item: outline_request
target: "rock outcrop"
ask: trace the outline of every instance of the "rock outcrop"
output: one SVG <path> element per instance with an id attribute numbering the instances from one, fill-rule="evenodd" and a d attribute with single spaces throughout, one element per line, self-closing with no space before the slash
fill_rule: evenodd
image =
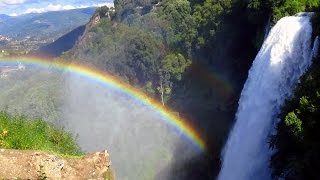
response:
<path id="1" fill-rule="evenodd" d="M 114 179 L 111 168 L 111 162 L 107 151 L 91 153 L 81 157 L 73 157 L 67 158 L 52 154 L 44 152 L 38 151 L 30 151 L 12 150 L 0 149 L 0 178 L 7 179 L 66 179 L 70 180 L 75 179 L 101 179 L 101 180 L 105 179 L 112 180 Z"/>

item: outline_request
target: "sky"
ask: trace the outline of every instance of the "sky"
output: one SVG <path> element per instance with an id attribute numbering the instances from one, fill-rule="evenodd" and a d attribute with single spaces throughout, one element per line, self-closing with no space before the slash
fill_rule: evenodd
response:
<path id="1" fill-rule="evenodd" d="M 14 16 L 31 13 L 39 13 L 51 11 L 67 10 L 81 8 L 106 5 L 111 6 L 113 5 L 113 0 L 0 0 L 0 14 L 5 14 L 7 15 Z"/>

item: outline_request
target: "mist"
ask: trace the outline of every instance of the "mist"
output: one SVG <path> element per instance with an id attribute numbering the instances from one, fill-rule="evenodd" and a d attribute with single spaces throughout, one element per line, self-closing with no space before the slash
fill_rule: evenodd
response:
<path id="1" fill-rule="evenodd" d="M 74 76 L 68 76 L 65 89 L 66 95 L 63 108 L 62 125 L 76 135 L 78 142 L 84 151 L 94 151 L 103 149 L 107 149 L 110 153 L 113 166 L 116 176 L 120 179 L 146 179 L 153 178 L 159 171 L 169 165 L 173 158 L 173 152 L 179 141 L 186 141 L 180 134 L 163 122 L 162 117 L 156 112 L 133 99 L 121 93 L 83 78 Z M 189 157 L 194 150 L 190 142 L 189 147 L 180 155 Z"/>
<path id="2" fill-rule="evenodd" d="M 170 176 L 171 173 L 178 173 L 172 168 L 181 162 L 187 161 L 199 155 L 199 153 L 192 143 L 173 127 L 166 124 L 160 113 L 124 93 L 105 84 L 98 83 L 90 79 L 66 72 L 53 71 L 49 69 L 37 70 L 33 70 L 29 69 L 24 72 L 16 72 L 7 77 L 0 80 L 1 84 L 10 83 L 1 87 L 15 86 L 14 92 L 7 92 L 5 96 L 11 96 L 10 93 L 25 92 L 16 97 L 19 101 L 10 103 L 10 105 L 3 104 L 0 108 L 4 108 L 11 109 L 11 112 L 22 114 L 32 114 L 33 117 L 40 117 L 50 121 L 57 125 L 65 128 L 65 130 L 71 132 L 79 145 L 84 152 L 100 151 L 104 149 L 108 150 L 111 157 L 112 164 L 112 168 L 117 179 L 163 179 Z M 39 109 L 43 108 L 44 104 L 51 104 L 45 108 L 50 108 L 50 113 L 48 110 L 32 111 L 26 107 L 35 107 L 32 109 Z M 40 89 L 44 87 L 40 94 L 43 98 L 39 101 L 33 100 L 38 97 L 34 89 Z M 25 102 L 24 108 L 18 108 L 21 101 Z M 40 74 L 43 80 L 32 80 L 39 78 Z M 25 72 L 28 71 L 28 76 L 24 76 Z M 46 112 L 45 118 L 41 112 Z M 33 96 L 24 96 L 31 93 Z M 55 116 L 50 116 L 52 112 Z M 15 82 L 12 83 L 13 78 Z"/>

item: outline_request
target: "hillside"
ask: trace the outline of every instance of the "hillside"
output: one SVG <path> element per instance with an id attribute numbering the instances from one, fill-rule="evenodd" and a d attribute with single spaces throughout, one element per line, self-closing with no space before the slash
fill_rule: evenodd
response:
<path id="1" fill-rule="evenodd" d="M 0 110 L 4 110 L 10 113 L 15 113 L 22 114 L 30 118 L 36 118 L 40 117 L 45 120 L 53 123 L 57 121 L 60 117 L 60 109 L 64 101 L 63 91 L 64 79 L 60 74 L 52 72 L 47 69 L 31 69 L 27 68 L 24 70 L 10 73 L 4 77 L 1 73 L 0 84 L 0 91 L 1 89 L 0 97 L 2 101 L 0 103 Z"/>
<path id="2" fill-rule="evenodd" d="M 42 55 L 52 57 L 56 57 L 60 56 L 65 52 L 73 48 L 76 42 L 79 38 L 79 37 L 83 35 L 85 28 L 84 24 L 83 26 L 80 26 L 66 34 L 62 36 L 53 42 L 44 46 L 40 47 L 39 49 L 34 52 L 31 53 L 33 54 Z"/>
<path id="3" fill-rule="evenodd" d="M 175 168 L 197 171 L 192 177 L 210 178 L 215 172 L 198 171 L 205 161 L 208 168 L 218 170 L 219 164 L 220 152 L 228 133 L 229 129 L 232 125 L 240 91 L 247 76 L 248 69 L 263 41 L 269 18 L 272 24 L 284 16 L 304 11 L 316 10 L 319 5 L 317 1 L 296 1 L 298 2 L 269 0 L 259 1 L 231 1 L 227 0 L 218 2 L 206 1 L 188 1 L 184 0 L 174 1 L 153 1 L 135 2 L 120 0 L 115 2 L 115 11 L 105 8 L 99 8 L 87 26 L 85 32 L 73 49 L 62 57 L 67 58 L 110 72 L 127 82 L 142 89 L 151 96 L 155 97 L 187 119 L 200 131 L 210 147 L 209 153 L 200 164 L 193 162 L 178 163 Z M 186 172 L 183 176 L 176 174 L 172 178 L 192 176 Z"/>
<path id="4" fill-rule="evenodd" d="M 254 21 L 248 18 L 254 14 L 256 10 L 247 8 L 247 3 L 233 3 L 229 1 L 220 1 L 215 3 L 210 1 L 189 1 L 185 0 L 167 1 L 155 1 L 115 1 L 115 11 L 106 7 L 98 9 L 87 25 L 85 32 L 73 48 L 61 57 L 106 71 L 139 88 L 169 107 L 176 111 L 190 122 L 206 140 L 209 148 L 208 152 L 198 157 L 194 158 L 192 162 L 177 159 L 171 179 L 182 179 L 188 177 L 196 179 L 208 179 L 215 176 L 219 168 L 220 152 L 232 124 L 239 94 L 245 79 L 250 64 L 256 53 L 261 42 L 257 41 L 263 34 L 265 24 L 260 22 L 268 20 L 268 9 L 259 13 L 262 16 Z M 225 49 L 232 49 L 231 53 Z"/>

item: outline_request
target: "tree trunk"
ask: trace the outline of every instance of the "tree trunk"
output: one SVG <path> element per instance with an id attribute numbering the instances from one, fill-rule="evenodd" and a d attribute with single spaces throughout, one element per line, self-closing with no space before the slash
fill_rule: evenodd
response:
<path id="1" fill-rule="evenodd" d="M 160 90 L 161 100 L 163 107 L 165 105 L 164 102 L 164 91 L 162 79 L 160 79 Z"/>

